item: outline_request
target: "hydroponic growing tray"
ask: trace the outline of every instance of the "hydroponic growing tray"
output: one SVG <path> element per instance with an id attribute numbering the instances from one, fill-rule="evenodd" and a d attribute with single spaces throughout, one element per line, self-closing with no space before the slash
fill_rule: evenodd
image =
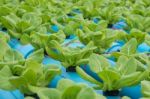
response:
<path id="1" fill-rule="evenodd" d="M 150 70 L 150 0 L 0 0 L 0 99 L 150 99 L 150 76 L 149 78 Z"/>

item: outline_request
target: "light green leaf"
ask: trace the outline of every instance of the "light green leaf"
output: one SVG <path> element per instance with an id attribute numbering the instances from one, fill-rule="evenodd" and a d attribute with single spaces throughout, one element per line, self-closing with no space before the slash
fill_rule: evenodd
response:
<path id="1" fill-rule="evenodd" d="M 120 71 L 122 75 L 125 75 L 130 74 L 136 71 L 137 67 L 137 63 L 135 59 L 134 58 L 130 58 L 125 64 L 125 66 L 124 64 Z"/>
<path id="2" fill-rule="evenodd" d="M 23 72 L 22 77 L 24 77 L 25 80 L 29 83 L 33 85 L 37 84 L 36 83 L 37 77 L 37 72 L 36 72 L 31 69 L 27 69 Z"/>
<path id="3" fill-rule="evenodd" d="M 150 90 L 150 82 L 145 80 L 146 81 L 142 81 L 141 83 L 142 89 L 142 93 L 145 98 L 147 97 L 148 99 L 150 96 L 150 92 L 149 94 Z"/>
<path id="4" fill-rule="evenodd" d="M 102 83 L 98 81 L 90 76 L 83 70 L 79 67 L 76 67 L 76 70 L 79 75 L 86 80 L 94 84 L 98 84 L 101 88 L 102 87 Z"/>
<path id="5" fill-rule="evenodd" d="M 37 94 L 39 94 L 37 95 L 41 98 L 39 99 L 61 99 L 61 94 L 57 89 L 47 88 L 42 88 L 44 89 L 40 89 Z"/>
<path id="6" fill-rule="evenodd" d="M 28 69 L 30 69 L 37 73 L 41 73 L 42 71 L 42 64 L 41 64 L 36 61 L 27 61 L 25 64 L 25 68 Z"/>
<path id="7" fill-rule="evenodd" d="M 141 72 L 134 72 L 134 73 L 127 75 L 124 76 L 116 82 L 114 86 L 115 86 L 116 89 L 119 89 L 126 86 L 131 86 L 135 84 L 134 82 L 137 78 L 138 80 L 138 78 L 141 74 Z M 139 81 L 140 81 L 140 80 L 139 79 Z"/>
<path id="8" fill-rule="evenodd" d="M 75 84 L 72 80 L 64 79 L 63 79 L 59 81 L 57 85 L 57 89 L 63 92 L 64 90 Z"/>
<path id="9" fill-rule="evenodd" d="M 136 53 L 137 45 L 137 40 L 134 38 L 133 38 L 125 44 L 121 49 L 121 53 L 123 53 L 129 56 L 130 55 L 131 55 Z"/>
<path id="10" fill-rule="evenodd" d="M 74 85 L 75 86 L 71 86 L 66 89 L 62 94 L 62 99 L 77 99 L 77 95 L 78 95 L 82 88 L 80 86 Z"/>
<path id="11" fill-rule="evenodd" d="M 113 88 L 114 84 L 113 86 L 114 82 L 118 81 L 121 77 L 119 73 L 111 70 L 103 70 L 103 71 L 98 73 L 98 75 L 102 80 L 104 84 L 103 87 L 104 92 L 106 90 L 115 90 Z"/>
<path id="12" fill-rule="evenodd" d="M 92 70 L 97 73 L 102 71 L 104 69 L 110 66 L 109 62 L 108 61 L 105 57 L 95 54 L 92 54 L 89 59 L 89 63 L 91 70 Z"/>
<path id="13" fill-rule="evenodd" d="M 83 88 L 78 94 L 76 99 L 96 99 L 96 95 L 94 91 L 95 90 L 91 90 L 93 89 L 88 87 L 87 88 Z"/>
<path id="14" fill-rule="evenodd" d="M 23 44 L 29 44 L 31 40 L 29 36 L 30 35 L 24 34 L 23 34 L 20 39 L 20 42 Z"/>
<path id="15" fill-rule="evenodd" d="M 0 60 L 3 60 L 3 58 L 7 50 L 10 49 L 10 48 L 6 42 L 2 41 L 0 41 L 0 46 L 1 44 L 0 48 L 1 52 L 0 50 Z"/>
<path id="16" fill-rule="evenodd" d="M 9 67 L 8 66 L 4 66 L 0 71 L 0 89 L 7 90 L 14 90 L 15 89 L 15 85 L 14 87 L 9 81 L 9 78 L 13 76 L 13 75 Z"/>
<path id="17" fill-rule="evenodd" d="M 123 69 L 126 63 L 127 63 L 128 59 L 126 56 L 122 55 L 123 56 L 120 56 L 116 64 L 117 66 L 116 65 L 117 70 L 120 70 L 118 71 L 122 70 L 122 67 Z"/>
<path id="18" fill-rule="evenodd" d="M 150 36 L 147 34 L 145 38 L 145 43 L 149 45 L 150 47 Z"/>
<path id="19" fill-rule="evenodd" d="M 43 61 L 44 55 L 44 50 L 42 49 L 40 49 L 34 52 L 30 55 L 28 56 L 27 61 L 36 61 L 40 63 Z"/>

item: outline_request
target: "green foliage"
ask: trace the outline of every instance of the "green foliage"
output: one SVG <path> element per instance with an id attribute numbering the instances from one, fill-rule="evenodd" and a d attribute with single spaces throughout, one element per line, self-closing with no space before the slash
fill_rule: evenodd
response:
<path id="1" fill-rule="evenodd" d="M 140 99 L 146 99 L 150 98 L 150 92 L 149 94 L 150 88 L 150 82 L 145 80 L 141 82 L 142 90 L 143 97 Z"/>
<path id="2" fill-rule="evenodd" d="M 143 53 L 138 54 L 136 50 L 138 45 L 144 42 L 150 45 L 150 38 L 149 34 L 150 30 L 150 0 L 77 0 L 0 0 L 0 29 L 5 28 L 8 30 L 4 32 L 0 32 L 0 89 L 10 90 L 19 89 L 23 93 L 30 96 L 24 98 L 29 99 L 33 99 L 32 95 L 36 94 L 42 99 L 105 99 L 104 97 L 97 94 L 90 88 L 82 84 L 76 84 L 72 81 L 64 80 L 60 81 L 56 89 L 46 88 L 49 82 L 58 74 L 60 74 L 60 68 L 53 65 L 45 65 L 41 64 L 44 56 L 43 54 L 45 50 L 49 56 L 60 61 L 64 67 L 76 66 L 89 63 L 91 70 L 95 72 L 103 81 L 103 83 L 100 82 L 88 75 L 79 67 L 77 67 L 77 72 L 85 79 L 97 85 L 95 88 L 99 88 L 105 90 L 117 90 L 123 87 L 130 86 L 137 84 L 142 80 L 145 79 L 149 80 L 150 58 Z M 32 44 L 35 48 L 37 50 L 25 59 L 23 57 L 20 53 L 15 50 L 10 48 L 7 43 L 11 37 L 16 38 L 20 40 L 22 44 Z M 117 40 L 122 40 L 128 42 L 122 47 L 120 52 L 113 52 L 111 55 L 118 59 L 116 66 L 112 67 L 106 58 L 96 54 L 92 54 L 93 52 L 103 54 L 111 45 L 111 44 Z M 63 44 L 65 37 L 73 34 L 77 35 L 82 44 L 87 45 L 83 48 L 71 48 L 66 45 L 68 44 Z M 115 30 L 106 28 L 121 20 L 125 20 L 127 25 L 124 29 L 130 33 L 128 34 L 122 30 Z M 149 98 L 148 93 L 149 82 L 143 80 L 142 84 L 143 88 L 142 90 L 145 98 Z M 57 32 L 51 29 L 53 25 L 57 25 L 60 31 Z M 97 23 L 93 22 L 94 18 L 100 19 Z"/>
<path id="3" fill-rule="evenodd" d="M 41 48 L 45 49 L 49 44 L 52 40 L 56 40 L 58 43 L 62 43 L 63 42 L 65 38 L 65 33 L 64 35 L 63 31 L 58 31 L 60 32 L 52 34 L 38 33 L 34 33 L 34 32 L 30 35 L 29 39 L 30 41 L 29 42 L 37 49 Z M 25 38 L 28 39 L 28 37 Z M 25 42 L 27 41 L 26 39 Z"/>
<path id="4" fill-rule="evenodd" d="M 45 89 L 38 91 L 38 96 L 39 94 L 40 99 L 88 99 L 86 98 L 91 99 L 106 99 L 105 97 L 94 92 L 94 90 L 86 85 L 82 84 L 75 84 L 75 83 L 71 81 L 66 79 L 61 79 L 63 80 L 60 80 L 58 84 L 56 89 Z"/>
<path id="5" fill-rule="evenodd" d="M 29 88 L 30 85 L 35 86 L 42 87 L 46 87 L 53 78 L 61 72 L 59 67 L 52 65 L 45 65 L 41 64 L 42 61 L 44 57 L 44 50 L 42 49 L 40 49 L 34 52 L 26 59 L 24 59 L 22 55 L 18 52 L 15 50 L 10 48 L 7 43 L 2 40 L 0 43 L 1 43 L 1 47 L 0 50 L 3 51 L 3 54 L 1 54 L 0 65 L 0 74 L 1 83 L 0 88 L 6 90 L 10 90 L 19 89 L 22 93 L 29 94 L 33 94 L 31 90 Z"/>
<path id="6" fill-rule="evenodd" d="M 128 57 L 131 57 L 132 55 L 132 57 L 137 55 L 137 51 L 136 51 L 138 44 L 137 40 L 134 38 L 130 39 L 121 49 L 120 52 L 114 52 L 113 51 L 112 56 L 118 57 L 117 58 L 122 55 L 124 55 Z M 139 55 L 139 54 L 138 53 L 138 55 Z"/>
<path id="7" fill-rule="evenodd" d="M 150 18 L 150 17 L 145 17 L 138 15 L 133 15 L 135 14 L 128 16 L 126 19 L 126 20 L 128 27 L 127 26 L 128 30 L 132 30 L 130 29 L 134 28 L 138 29 L 144 32 L 149 32 L 150 30 L 149 26 L 150 26 L 149 22 Z"/>
<path id="8" fill-rule="evenodd" d="M 60 74 L 60 68 L 56 66 L 52 65 L 47 65 L 45 66 L 41 64 L 36 61 L 31 60 L 29 61 L 30 60 L 26 61 L 24 65 L 13 65 L 13 69 L 12 67 L 8 67 L 7 65 L 3 67 L 0 71 L 1 75 L 0 77 L 1 79 L 1 83 L 0 87 L 1 89 L 10 90 L 19 89 L 22 93 L 30 95 L 30 94 L 34 94 L 30 88 L 29 86 L 32 85 L 30 86 L 42 87 L 46 87 L 49 83 L 56 75 Z"/>
<path id="9" fill-rule="evenodd" d="M 115 40 L 120 38 L 118 30 L 104 29 L 100 31 L 96 31 L 96 32 L 89 30 L 91 29 L 85 28 L 84 31 L 80 30 L 77 31 L 78 36 L 81 42 L 84 42 L 82 43 L 87 44 L 91 41 L 93 41 L 95 46 L 99 49 L 96 50 L 96 52 L 101 53 L 103 53 L 106 49 L 110 47 L 110 46 Z"/>
<path id="10" fill-rule="evenodd" d="M 136 84 L 140 83 L 141 80 L 145 79 L 148 75 L 148 71 L 144 71 L 144 72 L 137 71 L 137 62 L 134 57 L 129 58 L 125 56 L 120 56 L 117 62 L 116 66 L 110 66 L 107 60 L 102 56 L 96 54 L 92 54 L 90 57 L 90 61 L 89 64 L 92 71 L 96 73 L 103 82 L 98 82 L 98 81 L 87 74 L 79 67 L 77 67 L 77 71 L 81 77 L 82 77 L 87 80 L 97 85 L 95 88 L 101 89 L 105 91 L 118 90 L 121 88 L 128 86 L 136 85 Z"/>
<path id="11" fill-rule="evenodd" d="M 91 42 L 84 48 L 73 48 L 65 46 L 62 45 L 57 42 L 58 41 L 52 40 L 46 48 L 46 50 L 49 56 L 51 56 L 51 57 L 60 61 L 64 67 L 74 66 L 78 66 L 79 65 L 88 63 L 88 58 L 92 53 L 95 48 L 93 44 L 93 42 Z"/>

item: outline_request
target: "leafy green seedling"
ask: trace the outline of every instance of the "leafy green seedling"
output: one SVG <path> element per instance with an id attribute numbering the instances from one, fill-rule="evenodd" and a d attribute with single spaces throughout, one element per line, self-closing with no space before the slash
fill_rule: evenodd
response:
<path id="1" fill-rule="evenodd" d="M 99 31 L 94 32 L 90 30 L 89 30 L 87 27 L 84 31 L 80 30 L 77 31 L 78 36 L 81 42 L 85 44 L 87 44 L 91 41 L 93 41 L 95 46 L 97 47 L 97 48 L 96 52 L 99 53 L 104 53 L 104 51 L 110 47 L 113 42 L 119 38 L 120 38 L 118 30 L 106 29 Z"/>
<path id="2" fill-rule="evenodd" d="M 63 31 L 58 31 L 58 33 L 47 34 L 45 33 L 32 32 L 30 36 L 26 35 L 22 36 L 21 40 L 23 44 L 24 43 L 30 43 L 36 48 L 34 49 L 38 49 L 43 48 L 45 51 L 45 47 L 48 46 L 49 42 L 52 42 L 50 41 L 55 40 L 59 42 L 60 43 L 62 43 L 63 42 L 65 38 L 65 33 L 64 35 Z"/>
<path id="3" fill-rule="evenodd" d="M 7 66 L 7 65 L 3 67 L 0 71 L 1 77 L 0 75 L 1 81 L 0 89 L 1 87 L 1 89 L 10 90 L 19 89 L 20 91 L 28 96 L 28 95 L 32 95 L 35 93 L 31 91 L 33 90 L 30 90 L 30 86 L 43 87 L 43 88 L 45 87 L 46 88 L 51 81 L 56 75 L 60 74 L 60 68 L 56 66 L 51 65 L 47 65 L 45 66 L 37 62 L 32 60 L 33 61 L 27 61 L 26 60 L 25 65 L 16 65 L 14 66 L 15 70 L 17 70 L 19 74 L 18 75 L 14 75 L 14 74 L 10 67 Z"/>
<path id="4" fill-rule="evenodd" d="M 77 71 L 81 77 L 82 77 L 87 80 L 97 85 L 95 88 L 98 89 L 102 89 L 104 91 L 110 91 L 119 90 L 124 87 L 131 86 L 138 84 L 141 81 L 147 77 L 148 73 L 148 71 L 144 71 L 144 72 L 137 71 L 137 63 L 134 57 L 129 58 L 125 56 L 120 56 L 116 64 L 116 66 L 110 66 L 109 62 L 107 61 L 105 57 L 96 54 L 92 54 L 90 57 L 90 59 L 89 64 L 92 71 L 95 72 L 102 81 L 102 82 L 97 81 L 96 79 L 90 76 L 86 73 L 79 67 L 77 67 Z"/>
<path id="5" fill-rule="evenodd" d="M 93 89 L 84 84 L 76 84 L 72 81 L 67 79 L 63 79 L 59 81 L 57 85 L 57 88 L 56 89 L 52 88 L 54 89 L 50 88 L 40 88 L 31 86 L 30 88 L 38 95 L 40 99 L 88 99 L 86 98 L 91 99 L 106 99 L 105 97 L 101 95 L 96 93 Z"/>
<path id="6" fill-rule="evenodd" d="M 72 66 L 77 66 L 81 64 L 86 64 L 88 62 L 88 58 L 92 53 L 95 48 L 92 42 L 89 43 L 86 47 L 82 48 L 73 48 L 65 46 L 63 46 L 56 41 L 54 40 L 52 40 L 46 48 L 46 50 L 49 56 L 60 61 L 64 67 L 67 67 L 65 68 Z"/>

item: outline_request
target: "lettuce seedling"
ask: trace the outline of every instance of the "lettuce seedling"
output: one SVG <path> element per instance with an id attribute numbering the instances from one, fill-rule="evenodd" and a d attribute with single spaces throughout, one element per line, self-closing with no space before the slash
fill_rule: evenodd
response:
<path id="1" fill-rule="evenodd" d="M 91 99 L 106 99 L 105 97 L 101 95 L 96 93 L 93 89 L 89 87 L 85 84 L 77 84 L 74 82 L 70 80 L 66 79 L 63 79 L 59 81 L 57 85 L 57 88 L 53 89 L 55 88 L 42 88 L 31 86 L 30 85 L 30 89 L 38 95 L 40 99 L 88 99 L 86 98 Z"/>
<path id="2" fill-rule="evenodd" d="M 144 4 L 142 5 L 142 3 L 133 5 L 131 12 L 132 14 L 137 14 L 137 15 L 140 15 L 145 17 L 149 17 L 150 14 L 150 11 L 149 10 L 150 10 L 150 7 L 145 7 Z M 144 1 L 144 0 L 143 0 Z M 146 1 L 146 0 L 145 1 Z"/>
<path id="3" fill-rule="evenodd" d="M 0 42 L 2 46 L 1 46 L 0 50 L 2 51 L 3 49 L 3 54 L 0 55 L 0 80 L 0 88 L 6 90 L 12 90 L 19 89 L 21 92 L 26 94 L 29 95 L 33 94 L 28 87 L 30 85 L 41 87 L 47 87 L 47 86 L 52 79 L 58 74 L 60 74 L 61 71 L 59 67 L 52 65 L 45 65 L 41 64 L 42 61 L 44 57 L 44 50 L 42 49 L 40 49 L 34 52 L 27 57 L 27 59 L 24 59 L 22 55 L 18 52 L 10 48 L 6 42 Z"/>
<path id="4" fill-rule="evenodd" d="M 96 52 L 99 53 L 104 53 L 104 51 L 110 47 L 113 42 L 119 38 L 121 37 L 119 35 L 121 34 L 117 31 L 119 30 L 106 29 L 99 31 L 94 32 L 90 30 L 89 30 L 87 27 L 84 31 L 80 30 L 77 31 L 78 36 L 80 40 L 83 44 L 87 44 L 91 41 L 93 41 L 95 46 L 97 47 Z"/>
<path id="5" fill-rule="evenodd" d="M 89 20 L 82 20 L 80 21 L 81 25 L 82 27 L 83 25 L 82 30 L 86 32 L 91 31 L 95 32 L 100 31 L 106 29 L 108 24 L 107 21 L 103 20 L 100 20 L 100 21 L 96 23 L 92 20 L 93 21 Z M 78 35 L 78 31 L 77 29 L 77 33 Z"/>
<path id="6" fill-rule="evenodd" d="M 0 87 L 1 89 L 10 90 L 19 89 L 24 93 L 28 94 L 32 94 L 28 88 L 28 85 L 45 86 L 47 86 L 52 79 L 55 75 L 60 73 L 60 68 L 59 68 L 55 66 L 48 65 L 44 65 L 40 64 L 42 61 L 44 57 L 44 50 L 42 49 L 36 51 L 31 54 L 26 58 L 28 59 L 24 59 L 22 55 L 18 52 L 10 48 L 6 42 L 0 42 L 1 43 L 1 47 L 0 50 L 3 51 L 3 54 L 1 54 L 0 63 L 0 74 L 1 83 Z"/>
<path id="7" fill-rule="evenodd" d="M 14 74 L 12 75 L 20 75 L 23 70 L 24 70 L 24 66 L 23 66 L 26 62 L 27 61 L 35 61 L 39 63 L 41 63 L 44 57 L 44 50 L 42 49 L 40 49 L 36 51 L 31 54 L 25 59 L 24 58 L 22 55 L 22 54 L 15 50 L 10 48 L 10 46 L 6 43 L 8 42 L 1 41 L 0 44 L 1 44 L 0 51 L 1 49 L 0 60 L 0 70 L 6 66 L 7 66 L 12 70 L 10 71 Z"/>
<path id="8" fill-rule="evenodd" d="M 16 51 L 11 49 L 7 43 L 6 41 L 1 40 L 0 43 L 1 46 L 0 47 L 1 52 L 0 53 L 1 53 L 0 56 L 0 69 L 5 65 L 9 65 L 22 64 L 24 61 L 24 59 L 22 55 Z"/>
<path id="9" fill-rule="evenodd" d="M 66 24 L 65 25 L 62 29 L 64 32 L 66 36 L 68 36 L 74 34 L 74 33 L 76 30 L 77 29 L 80 27 L 80 24 L 74 21 L 70 21 Z"/>
<path id="10" fill-rule="evenodd" d="M 81 64 L 86 64 L 88 62 L 88 58 L 92 53 L 95 48 L 92 42 L 89 43 L 86 47 L 82 48 L 73 48 L 65 46 L 62 46 L 61 44 L 54 40 L 53 39 L 50 43 L 49 42 L 47 47 L 46 45 L 46 50 L 49 56 L 55 59 L 60 61 L 64 67 L 67 67 L 65 68 L 72 66 L 77 66 Z"/>
<path id="11" fill-rule="evenodd" d="M 121 14 L 118 10 L 117 12 L 117 7 L 116 7 L 113 5 L 109 5 L 109 6 L 102 8 L 99 9 L 99 14 L 101 18 L 102 19 L 108 21 L 109 24 L 111 25 L 117 22 L 121 19 L 121 16 L 122 12 Z"/>
<path id="12" fill-rule="evenodd" d="M 65 37 L 65 36 L 64 32 L 60 30 L 60 31 L 57 32 L 59 33 L 50 33 L 52 34 L 45 33 L 33 32 L 29 35 L 31 36 L 26 35 L 26 34 L 22 36 L 21 41 L 23 44 L 30 43 L 36 48 L 34 49 L 38 49 L 43 48 L 45 51 L 45 48 L 48 44 L 50 42 L 53 40 L 55 40 L 59 42 L 60 43 L 62 43 L 64 41 Z"/>
<path id="13" fill-rule="evenodd" d="M 118 31 L 120 34 L 121 35 L 123 36 L 120 36 L 120 40 L 125 41 L 123 42 L 128 42 L 129 41 L 133 38 L 135 38 L 137 41 L 138 45 L 146 41 L 145 40 L 147 34 L 146 33 L 141 31 L 137 29 L 131 29 L 130 33 L 126 33 L 125 31 Z"/>
<path id="14" fill-rule="evenodd" d="M 135 38 L 131 38 L 120 50 L 120 52 L 112 52 L 111 55 L 112 56 L 116 58 L 117 59 L 121 56 L 123 55 L 129 58 L 131 57 L 135 57 L 135 58 L 138 63 L 138 70 L 142 71 L 146 69 L 146 68 L 145 64 L 143 64 L 140 58 L 138 57 L 140 57 L 144 54 L 146 53 L 137 53 L 138 43 L 136 39 Z"/>
<path id="15" fill-rule="evenodd" d="M 27 61 L 26 60 L 25 65 L 20 65 L 18 66 L 22 66 L 23 70 L 21 70 L 19 75 L 14 75 L 13 71 L 7 66 L 7 65 L 3 67 L 0 71 L 1 84 L 0 87 L 1 89 L 10 90 L 18 89 L 23 93 L 27 95 L 31 95 L 34 94 L 29 88 L 30 85 L 40 87 L 47 87 L 50 81 L 58 74 L 60 74 L 60 68 L 59 68 L 56 66 L 49 65 L 45 65 L 45 66 L 35 61 Z M 20 68 L 15 67 L 18 69 L 18 72 Z"/>
<path id="16" fill-rule="evenodd" d="M 91 70 L 97 74 L 102 81 L 102 82 L 97 81 L 95 78 L 93 78 L 86 73 L 79 67 L 75 68 L 77 69 L 77 73 L 82 77 L 87 80 L 97 85 L 97 87 L 93 87 L 97 89 L 101 89 L 105 92 L 110 91 L 119 90 L 124 87 L 136 85 L 136 84 L 140 83 L 140 81 L 146 78 L 148 74 L 148 71 L 140 72 L 142 71 L 137 71 L 137 62 L 134 57 L 129 58 L 125 56 L 120 56 L 116 64 L 116 66 L 110 66 L 110 65 L 106 58 L 102 56 L 96 54 L 92 54 L 89 59 L 90 60 L 89 63 Z"/>
<path id="17" fill-rule="evenodd" d="M 97 6 L 103 2 L 99 1 L 96 6 L 96 0 L 94 1 L 88 1 L 82 0 L 84 1 L 79 1 L 78 4 L 80 5 L 77 6 L 79 10 L 80 10 L 83 15 L 85 19 L 91 19 L 92 17 L 99 16 L 99 10 Z"/>
<path id="18" fill-rule="evenodd" d="M 6 27 L 8 30 L 9 34 L 13 36 L 13 37 L 20 38 L 22 34 L 26 33 L 28 34 L 32 31 L 37 29 L 37 27 L 39 27 L 41 25 L 42 21 L 41 17 L 36 16 L 34 13 L 26 13 L 21 17 L 23 18 L 20 18 L 14 14 L 12 12 L 10 15 L 4 16 L 1 17 L 0 20 L 4 27 Z"/>
<path id="19" fill-rule="evenodd" d="M 135 56 L 136 56 L 140 54 L 136 52 L 138 51 L 136 51 L 138 46 L 138 43 L 136 39 L 135 38 L 131 38 L 120 50 L 120 52 L 114 52 L 113 51 L 112 56 L 119 57 L 119 56 L 124 55 L 128 57 Z"/>
<path id="20" fill-rule="evenodd" d="M 148 32 L 146 33 L 150 32 L 150 28 L 148 27 L 150 27 L 149 20 L 150 22 L 150 17 L 145 17 L 138 15 L 136 15 L 132 14 L 134 15 L 129 15 L 126 19 L 127 25 L 126 30 L 130 30 L 134 28 L 138 29 L 144 32 Z"/>

